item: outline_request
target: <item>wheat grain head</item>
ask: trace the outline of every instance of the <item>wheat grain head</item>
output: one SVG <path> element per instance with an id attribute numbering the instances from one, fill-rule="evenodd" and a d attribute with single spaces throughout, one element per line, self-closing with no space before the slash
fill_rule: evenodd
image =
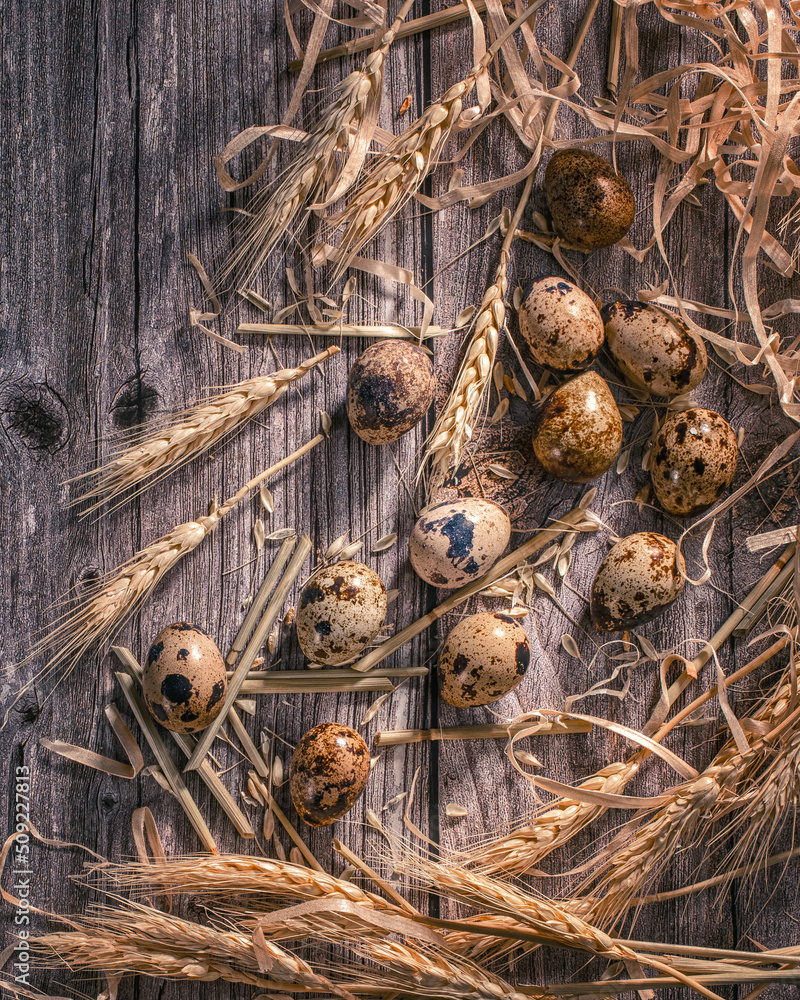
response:
<path id="1" fill-rule="evenodd" d="M 219 442 L 239 432 L 247 423 L 286 394 L 291 384 L 297 381 L 315 367 L 340 352 L 339 346 L 332 346 L 296 366 L 240 382 L 224 393 L 204 400 L 177 415 L 177 419 L 151 429 L 146 426 L 132 433 L 136 442 L 114 456 L 106 465 L 76 478 L 94 477 L 94 483 L 88 491 L 71 502 L 70 507 L 86 500 L 95 501 L 79 516 L 84 517 L 128 491 L 151 479 L 158 481 L 205 452 Z"/>

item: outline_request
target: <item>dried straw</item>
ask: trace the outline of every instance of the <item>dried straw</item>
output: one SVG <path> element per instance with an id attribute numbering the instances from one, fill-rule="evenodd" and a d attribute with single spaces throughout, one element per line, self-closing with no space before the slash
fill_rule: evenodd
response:
<path id="1" fill-rule="evenodd" d="M 154 428 L 147 426 L 133 431 L 134 443 L 127 446 L 102 467 L 79 476 L 78 480 L 90 477 L 94 480 L 92 488 L 71 502 L 71 506 L 90 499 L 95 502 L 80 515 L 85 516 L 125 492 L 154 477 L 157 482 L 222 441 L 237 433 L 251 420 L 287 393 L 290 386 L 314 367 L 340 352 L 339 346 L 332 346 L 297 366 L 240 382 L 223 394 L 203 400 L 166 423 Z M 132 496 L 143 492 L 141 487 Z"/>

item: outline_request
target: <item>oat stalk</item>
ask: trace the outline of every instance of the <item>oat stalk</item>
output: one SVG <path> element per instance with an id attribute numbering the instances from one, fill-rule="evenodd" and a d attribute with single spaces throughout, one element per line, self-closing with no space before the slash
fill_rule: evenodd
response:
<path id="1" fill-rule="evenodd" d="M 137 496 L 145 488 L 140 486 L 145 480 L 158 481 L 205 452 L 216 444 L 240 431 L 247 423 L 287 393 L 290 386 L 319 364 L 340 352 L 340 347 L 332 346 L 297 366 L 243 381 L 222 394 L 206 399 L 177 415 L 177 419 L 152 429 L 145 426 L 134 432 L 135 442 L 117 454 L 105 465 L 75 478 L 82 479 L 89 477 L 95 479 L 91 489 L 71 502 L 70 507 L 88 499 L 95 502 L 79 516 L 84 517 L 128 490 L 139 487 L 131 496 Z"/>

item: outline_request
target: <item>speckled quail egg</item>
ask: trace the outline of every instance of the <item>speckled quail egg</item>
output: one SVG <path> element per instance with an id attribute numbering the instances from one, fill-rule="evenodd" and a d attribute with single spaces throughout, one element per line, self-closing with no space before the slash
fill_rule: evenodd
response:
<path id="1" fill-rule="evenodd" d="M 518 621 L 506 614 L 493 612 L 482 612 L 464 618 L 449 634 L 443 646 L 438 665 L 440 692 L 444 700 L 456 707 L 482 706 L 501 698 L 519 685 L 530 664 L 530 645 L 526 631 Z"/>
<path id="2" fill-rule="evenodd" d="M 365 787 L 370 771 L 370 754 L 366 743 L 359 733 L 346 725 L 335 723 L 323 723 L 306 732 L 297 745 L 290 762 L 289 779 L 291 799 L 298 814 L 308 826 L 319 827 L 329 825 L 349 810 Z"/>
<path id="3" fill-rule="evenodd" d="M 657 435 L 650 456 L 651 479 L 656 497 L 664 510 L 675 516 L 684 517 L 699 513 L 717 501 L 731 484 L 736 471 L 738 454 L 736 435 L 725 419 L 715 411 L 701 408 L 693 408 L 668 416 Z"/>
<path id="4" fill-rule="evenodd" d="M 615 171 L 611 163 L 594 153 L 576 147 L 557 151 L 549 161 L 545 174 L 544 189 L 554 228 L 557 234 L 579 249 L 589 251 L 614 244 L 629 231 L 635 216 L 635 202 L 630 187 L 622 174 Z"/>
<path id="5" fill-rule="evenodd" d="M 304 653 L 310 660 L 328 665 L 340 665 L 357 655 L 379 632 L 384 622 L 387 608 L 387 596 L 383 582 L 376 572 L 364 564 L 351 561 L 340 561 L 321 568 L 311 577 L 302 589 L 295 618 L 298 641 Z"/>
<path id="6" fill-rule="evenodd" d="M 605 380 L 591 370 L 567 382 L 554 391 L 541 406 L 535 418 L 533 445 L 536 456 L 546 471 L 556 478 L 568 482 L 585 483 L 603 474 L 616 460 L 622 445 L 622 422 L 618 408 Z"/>
<path id="7" fill-rule="evenodd" d="M 574 284 L 562 278 L 546 277 L 530 283 L 519 311 L 520 329 L 537 363 L 560 372 L 572 372 L 583 371 L 591 365 L 604 341 L 603 321 L 597 308 L 589 296 Z"/>
<path id="8" fill-rule="evenodd" d="M 435 389 L 433 368 L 429 355 L 418 346 L 401 340 L 386 340 L 368 347 L 350 369 L 347 398 L 347 413 L 351 426 L 362 439 L 373 445 L 382 445 L 396 440 L 411 429 L 422 419 L 432 403 Z"/>
<path id="9" fill-rule="evenodd" d="M 142 688 L 145 701 L 154 717 L 168 730 L 185 733 L 197 732 L 207 727 L 221 711 L 227 686 L 227 678 L 224 660 L 214 640 L 200 626 L 186 622 L 175 622 L 159 633 L 149 650 L 142 674 Z"/>
<path id="10" fill-rule="evenodd" d="M 441 503 L 426 510 L 418 519 L 409 537 L 409 557 L 415 572 L 426 582 L 441 588 L 455 588 L 483 576 L 501 555 L 510 539 L 511 523 L 506 513 L 499 505 L 483 499 L 466 497 L 458 500 Z"/>
<path id="11" fill-rule="evenodd" d="M 662 535 L 652 532 L 640 532 L 621 539 L 609 550 L 594 579 L 591 595 L 591 617 L 596 628 L 603 631 L 617 631 L 629 629 L 650 621 L 678 598 L 684 584 L 685 563 L 674 542 Z"/>
<path id="12" fill-rule="evenodd" d="M 692 390 L 701 382 L 706 373 L 708 361 L 706 349 L 702 338 L 689 329 L 679 317 L 641 302 L 621 301 L 605 306 L 602 311 L 608 347 L 625 375 L 637 386 L 658 395 L 673 397 Z"/>

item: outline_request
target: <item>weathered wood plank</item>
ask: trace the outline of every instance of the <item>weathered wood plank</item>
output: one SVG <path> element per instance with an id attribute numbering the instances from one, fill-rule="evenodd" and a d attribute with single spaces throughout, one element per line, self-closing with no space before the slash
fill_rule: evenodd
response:
<path id="1" fill-rule="evenodd" d="M 4 332 L 0 382 L 3 457 L 2 613 L 8 664 L 18 661 L 62 590 L 112 568 L 146 542 L 230 492 L 317 432 L 320 408 L 333 416 L 332 440 L 269 483 L 276 505 L 267 530 L 287 525 L 309 533 L 317 560 L 336 536 L 364 537 L 363 558 L 399 593 L 387 620 L 400 629 L 436 601 L 410 570 L 403 544 L 416 515 L 406 488 L 430 420 L 394 447 L 371 449 L 349 430 L 343 406 L 348 369 L 365 344 L 347 340 L 338 359 L 313 372 L 257 425 L 98 523 L 77 522 L 62 481 L 108 453 L 108 435 L 193 400 L 203 388 L 298 362 L 312 351 L 302 338 L 249 338 L 242 359 L 187 327 L 188 307 L 199 303 L 199 285 L 185 258 L 190 250 L 211 263 L 228 247 L 230 218 L 216 211 L 222 200 L 211 158 L 243 127 L 279 121 L 294 83 L 280 4 L 232 4 L 223 9 L 200 0 L 139 0 L 126 7 L 9 1 L 3 14 L 5 71 L 0 77 L 2 177 L 5 212 L 0 235 L 0 312 Z M 110 656 L 89 655 L 49 700 L 25 697 L 0 739 L 9 774 L 3 785 L 4 815 L 14 767 L 23 761 L 33 769 L 34 822 L 44 834 L 76 840 L 114 859 L 134 852 L 129 820 L 135 806 L 150 805 L 170 854 L 195 851 L 197 838 L 174 802 L 148 777 L 128 783 L 79 768 L 39 747 L 42 734 L 119 755 L 101 708 L 115 699 L 129 724 L 136 726 L 114 684 Z M 422 767 L 413 813 L 416 823 L 448 847 L 461 847 L 516 821 L 535 804 L 533 794 L 511 771 L 500 743 L 484 741 L 385 748 L 357 808 L 334 827 L 336 836 L 358 854 L 374 855 L 378 842 L 363 822 L 366 807 L 401 835 L 403 804 L 381 811 Z M 601 538 L 580 539 L 560 609 L 541 594 L 528 621 L 536 663 L 522 687 L 490 710 L 457 711 L 439 702 L 434 684 L 411 679 L 386 703 L 363 731 L 492 721 L 540 706 L 554 707 L 604 674 L 565 656 L 561 634 L 573 633 L 588 663 L 596 643 L 583 598 L 606 548 Z M 517 192 L 508 191 L 472 213 L 462 205 L 433 218 L 412 204 L 367 253 L 411 269 L 420 285 L 430 281 L 442 325 L 480 298 L 497 265 L 499 237 L 466 251 Z M 242 604 L 264 572 L 263 561 L 226 576 L 222 573 L 253 558 L 252 525 L 261 512 L 256 501 L 246 503 L 157 592 L 120 638 L 140 655 L 163 625 L 180 617 L 199 620 L 227 647 L 243 616 Z M 752 584 L 759 570 L 742 543 L 776 504 L 785 522 L 797 508 L 787 473 L 741 504 L 717 529 L 712 554 L 714 586 L 690 593 L 642 633 L 661 648 L 708 635 Z M 794 940 L 792 877 L 775 895 L 773 875 L 765 886 L 715 904 L 712 894 L 646 909 L 636 925 L 639 937 L 734 946 L 745 932 L 768 945 Z M 381 127 L 397 131 L 472 64 L 471 33 L 463 21 L 425 37 L 398 42 L 389 56 Z M 701 194 L 702 209 L 682 209 L 666 233 L 684 295 L 722 306 L 734 226 L 711 188 Z M 530 460 L 530 407 L 515 397 L 506 420 L 486 437 L 488 448 L 519 451 L 505 460 L 525 473 L 511 488 L 484 473 L 483 488 L 508 503 L 517 528 L 529 528 L 570 507 L 578 491 L 545 478 Z M 274 728 L 283 765 L 306 728 L 333 718 L 358 726 L 374 694 L 259 697 L 257 718 L 243 717 L 253 739 Z M 696 397 L 747 430 L 743 455 L 755 466 L 785 425 L 774 404 L 746 393 L 714 368 Z M 594 734 L 537 740 L 533 748 L 548 775 L 569 782 L 625 755 L 628 747 L 616 736 Z M 595 508 L 618 534 L 651 527 L 675 537 L 679 527 L 656 511 L 626 504 L 646 481 L 637 447 L 626 473 L 604 477 Z M 661 282 L 668 275 L 655 250 L 641 266 L 616 248 L 574 260 L 590 288 L 605 297 Z M 83 909 L 89 894 L 69 878 L 84 860 L 78 854 L 37 847 L 34 900 L 61 913 Z M 419 309 L 402 290 L 362 275 L 348 315 L 351 322 L 419 321 Z M 465 184 L 522 165 L 524 152 L 503 123 L 498 121 L 463 159 Z M 579 707 L 639 726 L 652 705 L 655 677 L 647 665 L 636 673 L 626 703 L 595 697 Z M 695 58 L 648 6 L 640 10 L 642 72 L 663 66 L 663 53 Z M 645 241 L 655 162 L 642 147 L 624 144 L 616 152 L 645 210 L 632 235 L 639 246 Z M 608 7 L 603 2 L 577 66 L 587 94 L 603 93 Z M 558 56 L 566 52 L 584 8 L 576 3 L 548 8 L 535 30 Z M 195 774 L 185 777 L 222 849 L 247 851 Z M 544 983 L 574 973 L 582 960 L 548 950 L 519 967 L 520 978 Z M 229 987 L 125 982 L 119 995 L 232 997 Z M 296 124 L 314 121 L 315 108 L 352 64 L 334 62 L 319 68 Z M 669 746 L 700 767 L 717 747 L 707 729 L 674 733 Z M 558 266 L 533 246 L 516 246 L 510 287 Z M 392 656 L 386 666 L 417 665 L 431 661 L 447 626 Z M 550 871 L 561 871 L 620 819 L 615 815 L 551 859 Z M 281 307 L 292 300 L 277 257 L 256 287 Z M 458 336 L 435 346 L 441 405 L 457 358 Z M 698 852 L 686 852 L 663 883 L 667 888 L 706 874 Z M 341 871 L 329 830 L 308 831 L 308 843 L 324 866 Z M 288 629 L 275 655 L 283 669 L 301 668 L 303 657 Z M 635 787 L 644 793 L 662 788 L 673 777 L 653 761 Z M 230 307 L 221 321 L 225 336 L 233 336 L 237 318 L 259 319 L 249 307 Z M 561 111 L 559 135 L 584 135 L 586 127 Z M 725 668 L 744 663 L 745 645 L 739 642 L 720 657 Z M 392 530 L 400 536 L 396 548 L 374 554 L 375 539 Z M 647 409 L 625 432 L 630 442 L 648 433 Z M 787 293 L 777 277 L 765 275 L 765 302 Z M 246 766 L 223 778 L 235 794 L 246 785 Z M 218 741 L 213 752 L 226 767 L 236 763 L 237 753 Z M 444 805 L 452 801 L 468 806 L 468 818 L 448 819 Z M 242 177 L 253 168 L 259 153 L 252 149 L 236 167 Z M 331 24 L 326 45 L 349 38 L 347 30 Z M 774 987 L 764 997 L 794 996 L 796 987 Z M 450 177 L 445 166 L 431 184 L 440 193 Z M 459 488 L 473 493 L 477 483 L 467 469 Z M 395 113 L 409 93 L 413 102 L 406 118 Z M 508 369 L 519 367 L 505 347 L 500 356 Z M 302 270 L 291 242 L 285 259 Z M 302 15 L 300 33 L 306 38 L 312 15 Z M 65 976 L 41 978 L 52 991 Z M 277 798 L 293 817 L 285 787 Z M 254 828 L 260 829 L 261 811 L 250 809 Z"/>

